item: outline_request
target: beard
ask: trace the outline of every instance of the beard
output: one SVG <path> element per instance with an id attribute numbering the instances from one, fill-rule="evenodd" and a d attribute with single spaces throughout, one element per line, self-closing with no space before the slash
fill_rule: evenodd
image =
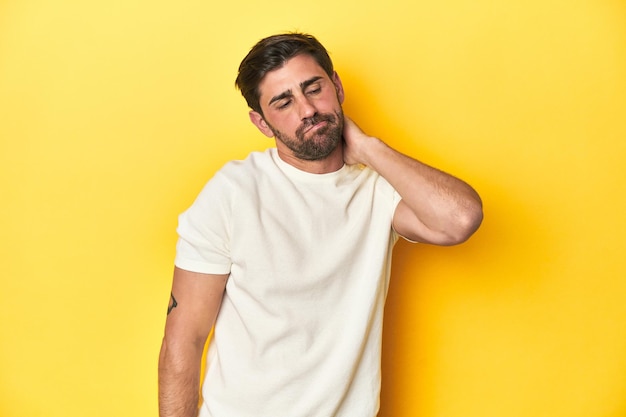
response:
<path id="1" fill-rule="evenodd" d="M 340 108 L 334 114 L 330 113 L 318 114 L 304 120 L 302 124 L 296 129 L 295 137 L 290 136 L 274 128 L 268 124 L 276 138 L 288 147 L 298 159 L 313 161 L 324 159 L 335 150 L 342 140 L 344 121 L 343 113 Z M 308 137 L 305 136 L 305 132 L 308 128 L 324 121 L 328 123 L 314 132 Z"/>

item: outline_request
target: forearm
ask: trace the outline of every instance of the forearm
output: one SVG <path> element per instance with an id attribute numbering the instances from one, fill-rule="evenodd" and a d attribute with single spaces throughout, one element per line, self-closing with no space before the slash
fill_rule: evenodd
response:
<path id="1" fill-rule="evenodd" d="M 203 274 L 185 270 L 175 267 L 171 298 L 159 360 L 159 399 L 160 417 L 197 417 L 199 396 L 201 363 L 205 343 L 217 316 L 227 281 L 228 275 Z"/>
<path id="2" fill-rule="evenodd" d="M 452 244 L 459 243 L 467 239 L 478 227 L 482 219 L 482 202 L 475 190 L 462 180 L 400 153 L 376 138 L 370 138 L 363 148 L 363 161 L 387 180 L 401 196 L 403 201 L 423 226 L 434 236 L 433 243 L 446 244 Z"/>
<path id="3" fill-rule="evenodd" d="M 196 417 L 198 413 L 201 360 L 203 348 L 199 343 L 185 346 L 168 345 L 167 340 L 163 339 L 159 360 L 159 417 Z"/>

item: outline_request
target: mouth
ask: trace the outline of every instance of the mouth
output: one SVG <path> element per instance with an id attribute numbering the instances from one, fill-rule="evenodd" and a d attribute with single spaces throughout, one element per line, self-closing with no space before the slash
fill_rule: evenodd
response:
<path id="1" fill-rule="evenodd" d="M 308 133 L 316 134 L 315 133 L 328 127 L 334 120 L 331 115 L 318 115 L 311 119 L 307 120 L 307 122 L 300 128 L 298 133 L 302 136 Z"/>
<path id="2" fill-rule="evenodd" d="M 305 128 L 303 132 L 305 134 L 309 132 L 314 132 L 326 126 L 329 123 L 325 120 L 322 120 L 312 125 Z"/>

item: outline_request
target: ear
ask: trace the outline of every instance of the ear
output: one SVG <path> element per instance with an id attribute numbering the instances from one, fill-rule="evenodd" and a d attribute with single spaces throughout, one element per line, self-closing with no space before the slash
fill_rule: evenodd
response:
<path id="1" fill-rule="evenodd" d="M 269 138 L 274 137 L 274 133 L 270 128 L 261 114 L 253 110 L 249 111 L 249 117 L 251 121 L 263 134 Z"/>
<path id="2" fill-rule="evenodd" d="M 332 80 L 337 92 L 337 96 L 340 103 L 341 104 L 343 104 L 345 97 L 343 87 L 340 79 L 336 71 L 333 74 Z"/>

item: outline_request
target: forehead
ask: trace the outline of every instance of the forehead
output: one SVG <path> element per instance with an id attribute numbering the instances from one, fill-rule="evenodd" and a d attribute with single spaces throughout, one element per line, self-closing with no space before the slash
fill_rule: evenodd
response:
<path id="1" fill-rule="evenodd" d="M 298 88 L 302 82 L 317 76 L 321 76 L 324 78 L 329 78 L 324 70 L 313 57 L 307 54 L 300 54 L 288 60 L 280 67 L 267 73 L 259 84 L 260 102 L 266 104 L 269 99 L 277 94 Z"/>

